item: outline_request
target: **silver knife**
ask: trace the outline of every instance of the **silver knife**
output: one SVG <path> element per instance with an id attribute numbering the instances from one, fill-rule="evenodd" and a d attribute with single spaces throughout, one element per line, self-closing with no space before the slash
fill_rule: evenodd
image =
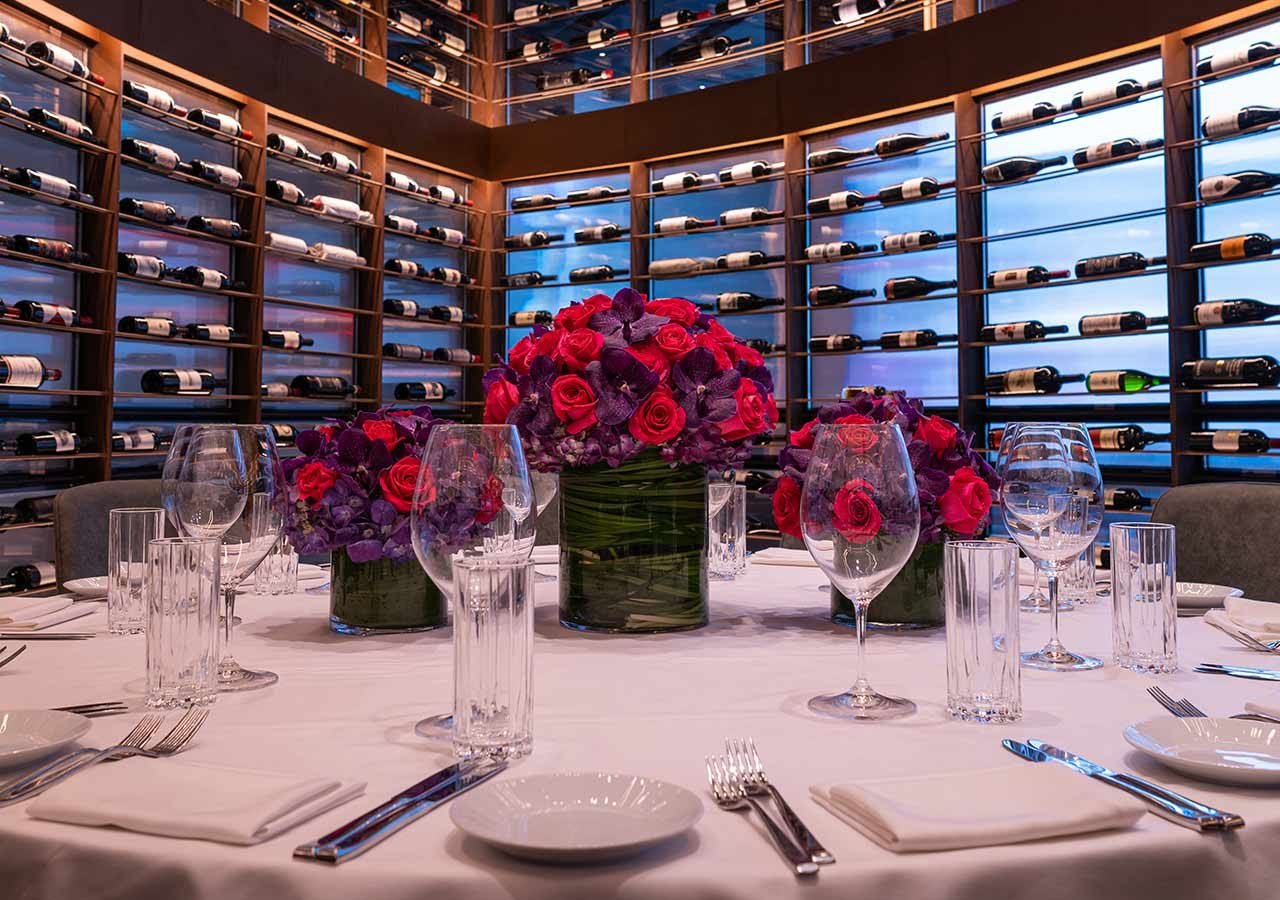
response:
<path id="1" fill-rule="evenodd" d="M 19 632 L 0 632 L 0 640 L 86 640 L 97 636 L 93 633 L 79 633 L 65 632 L 61 633 Z"/>
<path id="2" fill-rule="evenodd" d="M 1238 815 L 1221 811 L 1183 796 L 1161 786 L 1125 773 L 1118 773 L 1084 758 L 1041 741 L 1033 739 L 1026 744 L 1007 740 L 1003 742 L 1007 749 L 1024 758 L 1036 761 L 1052 760 L 1134 795 L 1148 803 L 1152 812 L 1174 823 L 1198 830 L 1217 830 L 1244 826 L 1244 820 Z"/>
<path id="3" fill-rule="evenodd" d="M 1221 674 L 1267 681 L 1280 681 L 1280 671 L 1243 666 L 1227 665 L 1211 663 L 1206 663 L 1195 666 L 1195 672 L 1211 674 Z"/>
<path id="4" fill-rule="evenodd" d="M 295 858 L 311 859 L 337 864 L 357 856 L 446 801 L 492 778 L 507 767 L 506 761 L 487 760 L 455 764 L 410 787 L 377 808 L 313 842 L 297 846 L 293 852 Z"/>

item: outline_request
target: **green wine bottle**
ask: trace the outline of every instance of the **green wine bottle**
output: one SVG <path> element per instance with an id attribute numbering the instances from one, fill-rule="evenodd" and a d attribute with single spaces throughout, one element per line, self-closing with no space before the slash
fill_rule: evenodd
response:
<path id="1" fill-rule="evenodd" d="M 1088 373 L 1086 380 L 1086 390 L 1091 393 L 1136 393 L 1169 383 L 1169 377 L 1157 376 L 1135 370 L 1101 370 Z"/>

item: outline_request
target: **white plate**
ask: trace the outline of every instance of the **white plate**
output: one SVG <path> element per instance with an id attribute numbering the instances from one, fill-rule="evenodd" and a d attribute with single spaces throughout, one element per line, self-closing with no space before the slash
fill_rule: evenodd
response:
<path id="1" fill-rule="evenodd" d="M 52 710 L 0 710 L 0 769 L 27 764 L 54 753 L 84 735 L 91 727 L 90 719 L 80 715 Z"/>
<path id="2" fill-rule="evenodd" d="M 65 588 L 80 597 L 103 597 L 108 594 L 108 575 L 99 575 L 71 580 L 64 583 Z"/>
<path id="3" fill-rule="evenodd" d="M 311 564 L 299 564 L 298 569 L 298 577 L 299 581 L 314 581 L 322 579 L 328 579 L 330 576 L 330 571 L 319 566 Z"/>
<path id="4" fill-rule="evenodd" d="M 1191 777 L 1208 781 L 1239 785 L 1280 785 L 1280 725 L 1225 718 L 1188 718 L 1160 717 L 1126 727 L 1124 735 L 1129 744 L 1167 766 Z"/>
<path id="5" fill-rule="evenodd" d="M 1185 608 L 1207 609 L 1222 607 L 1227 596 L 1242 596 L 1244 591 L 1232 587 L 1203 583 L 1178 581 L 1176 585 L 1177 606 Z"/>
<path id="6" fill-rule="evenodd" d="M 599 862 L 632 855 L 682 833 L 694 825 L 702 816 L 702 803 L 696 795 L 678 785 L 634 775 L 584 772 L 539 774 L 495 783 L 470 793 L 450 805 L 450 816 L 461 831 L 512 855 L 536 861 L 560 863 Z"/>

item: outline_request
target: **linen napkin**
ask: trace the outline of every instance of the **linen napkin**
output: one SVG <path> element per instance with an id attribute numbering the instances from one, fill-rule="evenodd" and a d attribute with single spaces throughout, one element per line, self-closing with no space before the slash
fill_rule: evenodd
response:
<path id="1" fill-rule="evenodd" d="M 817 568 L 817 564 L 807 549 L 793 549 L 778 547 L 769 547 L 753 553 L 750 558 L 752 564 L 782 566 L 812 567 Z"/>
<path id="2" fill-rule="evenodd" d="M 76 604 L 72 595 L 58 595 L 50 597 L 28 598 L 16 598 L 0 601 L 0 631 L 36 631 L 92 613 L 98 606 L 86 603 Z"/>
<path id="3" fill-rule="evenodd" d="M 979 771 L 957 772 L 814 786 L 810 792 L 820 805 L 883 847 L 894 852 L 936 851 L 1013 843 L 1132 826 L 1145 812 L 1144 804 L 1120 791 L 1094 782 L 1051 761 L 1032 765 L 1025 763 Z"/>
<path id="4" fill-rule="evenodd" d="M 1268 694 L 1260 700 L 1254 701 L 1245 701 L 1245 709 L 1247 712 L 1260 714 L 1280 718 L 1280 692 L 1273 692 Z"/>
<path id="5" fill-rule="evenodd" d="M 1224 601 L 1226 617 L 1234 624 L 1251 632 L 1262 633 L 1271 635 L 1270 639 L 1280 638 L 1280 603 L 1275 603 L 1251 600 L 1246 598 L 1228 596 Z"/>
<path id="6" fill-rule="evenodd" d="M 559 545 L 544 545 L 534 547 L 531 553 L 531 561 L 537 564 L 559 564 Z"/>
<path id="7" fill-rule="evenodd" d="M 366 783 L 242 769 L 171 759 L 132 759 L 89 769 L 40 795 L 28 808 L 28 814 L 35 818 L 92 826 L 111 825 L 137 832 L 246 845 L 268 840 L 363 793 Z"/>

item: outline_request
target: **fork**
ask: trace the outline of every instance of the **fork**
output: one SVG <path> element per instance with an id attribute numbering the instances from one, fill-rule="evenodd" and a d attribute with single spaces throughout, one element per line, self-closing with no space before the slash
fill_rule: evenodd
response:
<path id="1" fill-rule="evenodd" d="M 752 739 L 749 737 L 737 740 L 727 739 L 725 743 L 726 751 L 732 774 L 738 779 L 748 794 L 757 796 L 766 795 L 772 797 L 784 821 L 790 829 L 795 839 L 809 855 L 813 862 L 822 865 L 834 863 L 836 858 L 826 850 L 785 800 L 780 793 L 768 780 L 760 757 Z"/>
<path id="2" fill-rule="evenodd" d="M 33 779 L 59 771 L 80 759 L 103 751 L 96 748 L 80 748 L 60 755 L 28 774 L 9 781 L 0 787 L 0 804 L 4 801 L 15 789 Z M 111 748 L 112 751 L 127 747 L 142 746 L 160 726 L 163 722 L 163 715 L 149 714 L 141 719 L 127 735 Z"/>
<path id="3" fill-rule="evenodd" d="M 1263 642 L 1246 633 L 1234 631 L 1212 621 L 1207 621 L 1210 625 L 1242 645 L 1252 650 L 1269 653 L 1280 653 L 1280 641 Z"/>
<path id="4" fill-rule="evenodd" d="M 53 711 L 62 711 L 82 715 L 90 718 L 111 715 L 122 714 L 130 711 L 126 701 L 105 701 L 99 703 L 81 704 L 52 708 Z"/>
<path id="5" fill-rule="evenodd" d="M 0 669 L 11 662 L 24 652 L 28 646 L 24 644 L 6 658 L 0 659 Z M 0 654 L 3 654 L 8 648 L 7 644 L 6 646 L 0 648 Z"/>
<path id="6" fill-rule="evenodd" d="M 711 796 L 719 808 L 730 810 L 754 809 L 763 821 L 776 847 L 791 866 L 793 874 L 797 876 L 815 875 L 820 868 L 802 848 L 798 846 L 782 828 L 777 825 L 761 804 L 748 794 L 744 786 L 732 773 L 730 761 L 726 757 L 709 756 L 705 758 Z"/>
<path id="7" fill-rule="evenodd" d="M 1185 698 L 1177 701 L 1161 689 L 1153 686 L 1147 689 L 1148 694 L 1176 717 L 1185 718 L 1208 718 L 1209 716 Z M 1229 717 L 1233 719 L 1263 722 L 1273 724 L 1280 724 L 1280 718 L 1254 713 L 1240 713 Z"/>

